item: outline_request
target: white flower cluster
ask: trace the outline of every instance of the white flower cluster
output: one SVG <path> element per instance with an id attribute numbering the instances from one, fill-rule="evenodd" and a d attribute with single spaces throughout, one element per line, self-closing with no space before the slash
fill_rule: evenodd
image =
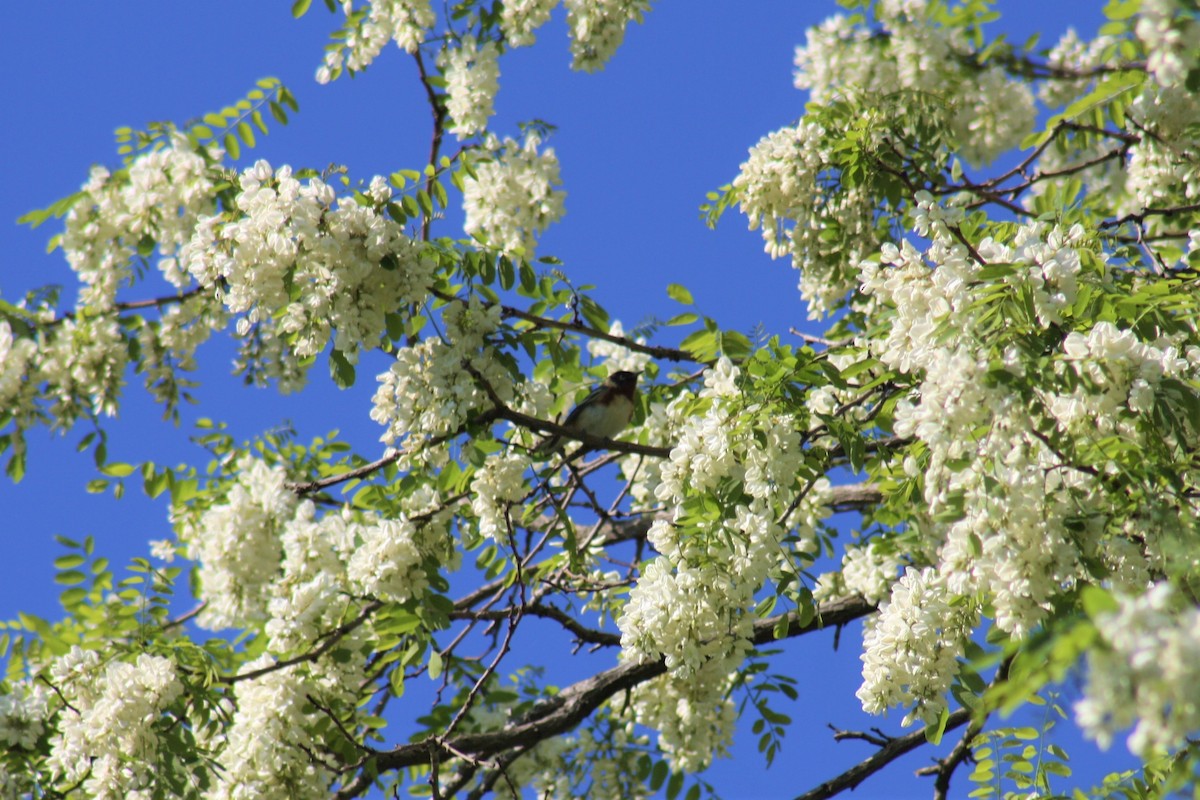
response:
<path id="1" fill-rule="evenodd" d="M 644 353 L 634 351 L 624 345 L 597 338 L 588 340 L 587 349 L 589 354 L 594 358 L 603 358 L 610 375 L 618 371 L 626 371 L 638 373 L 642 372 L 651 361 L 651 357 Z M 609 333 L 617 337 L 626 337 L 621 321 L 614 321 L 610 326 Z M 645 344 L 644 336 L 634 340 L 639 344 Z"/>
<path id="2" fill-rule="evenodd" d="M 1142 0 L 1135 31 L 1147 51 L 1147 68 L 1161 87 L 1182 87 L 1190 72 L 1200 66 L 1200 18 L 1194 4 L 1175 0 Z"/>
<path id="3" fill-rule="evenodd" d="M 371 348 L 386 331 L 385 315 L 424 298 L 431 283 L 434 264 L 422 256 L 420 245 L 405 235 L 402 225 L 386 216 L 381 207 L 391 195 L 383 178 L 373 179 L 369 194 L 378 205 L 365 205 L 352 201 L 338 201 L 332 187 L 315 177 L 300 182 L 286 165 L 277 171 L 261 159 L 242 173 L 236 204 L 242 215 L 229 223 L 216 216 L 203 219 L 192 239 L 181 248 L 180 263 L 201 285 L 218 287 L 230 312 L 243 315 L 238 322 L 239 333 L 246 335 L 254 325 L 274 325 L 273 337 L 288 339 L 291 351 L 301 358 L 319 353 L 334 333 L 334 346 L 355 363 L 361 347 Z"/>
<path id="4" fill-rule="evenodd" d="M 1182 86 L 1160 87 L 1150 84 L 1130 105 L 1129 113 L 1146 132 L 1129 148 L 1129 158 L 1125 164 L 1128 175 L 1126 184 L 1127 196 L 1120 209 L 1121 213 L 1135 213 L 1147 208 L 1180 203 L 1193 203 L 1200 199 L 1200 168 L 1191 156 L 1200 146 L 1200 100 L 1195 93 Z M 1153 232 L 1160 228 L 1161 222 L 1152 219 L 1146 230 Z"/>
<path id="5" fill-rule="evenodd" d="M 733 184 L 738 197 L 740 210 L 747 216 L 751 230 L 761 227 L 767 253 L 773 258 L 790 255 L 794 267 L 800 271 L 800 289 L 812 319 L 828 313 L 855 287 L 855 275 L 846 266 L 868 255 L 879 244 L 873 225 L 874 199 L 861 187 L 831 193 L 823 187 L 832 159 L 827 131 L 818 124 L 802 121 L 796 126 L 771 133 L 754 145 Z M 831 243 L 823 233 L 835 225 L 844 235 Z"/>
<path id="6" fill-rule="evenodd" d="M 380 440 L 388 444 L 403 440 L 410 451 L 427 439 L 450 434 L 457 430 L 475 414 L 491 408 L 492 402 L 480 380 L 484 382 L 507 404 L 515 392 L 512 378 L 495 357 L 486 340 L 500 325 L 500 307 L 494 304 L 484 307 L 474 295 L 469 302 L 453 304 L 445 313 L 446 339 L 429 338 L 417 345 L 400 350 L 392 367 L 378 378 L 380 385 L 374 394 L 371 418 L 387 428 Z M 445 458 L 445 453 L 434 447 L 424 454 L 430 458 Z"/>
<path id="7" fill-rule="evenodd" d="M 283 530 L 295 513 L 299 498 L 286 487 L 287 475 L 281 467 L 271 467 L 262 461 L 245 455 L 237 464 L 238 476 L 223 503 L 208 509 L 197 520 L 185 522 L 181 536 L 187 543 L 190 558 L 201 564 L 198 597 L 205 605 L 197 623 L 209 629 L 240 627 L 266 619 L 270 586 L 280 568 Z"/>
<path id="8" fill-rule="evenodd" d="M 27 681 L 19 681 L 13 684 L 11 691 L 0 696 L 0 742 L 10 751 L 17 749 L 32 750 L 45 731 L 49 708 L 47 687 Z"/>
<path id="9" fill-rule="evenodd" d="M 1131 331 L 1117 329 L 1111 322 L 1100 321 L 1086 335 L 1077 331 L 1068 334 L 1063 343 L 1063 352 L 1067 363 L 1073 372 L 1086 380 L 1086 386 L 1077 386 L 1073 393 L 1055 393 L 1050 404 L 1051 412 L 1064 430 L 1077 433 L 1082 430 L 1097 431 L 1102 434 L 1117 432 L 1124 437 L 1136 437 L 1132 427 L 1133 415 L 1148 415 L 1153 409 L 1158 388 L 1163 378 L 1194 378 L 1200 358 L 1200 350 L 1192 346 L 1187 355 L 1180 353 L 1177 347 L 1166 341 L 1155 344 L 1144 343 Z"/>
<path id="10" fill-rule="evenodd" d="M 129 354 L 128 347 L 116 319 L 111 316 L 80 315 L 80 317 L 65 318 L 54 328 L 44 329 L 39 343 L 33 378 L 35 383 L 46 382 L 45 394 L 51 402 L 52 425 L 66 430 L 78 417 L 99 414 L 115 416 Z"/>
<path id="11" fill-rule="evenodd" d="M 812 548 L 829 487 L 823 479 L 804 498 L 784 528 L 780 520 L 800 489 L 796 477 L 804 456 L 795 418 L 744 404 L 738 385 L 739 369 L 724 357 L 706 373 L 704 386 L 696 395 L 681 394 L 664 411 L 652 410 L 650 424 L 661 422 L 675 444 L 668 462 L 637 474 L 634 492 L 636 498 L 656 498 L 671 510 L 671 518 L 656 520 L 646 537 L 660 555 L 645 566 L 618 619 L 624 654 L 633 659 L 665 658 L 669 671 L 664 680 L 640 691 L 638 703 L 649 717 L 637 721 L 659 728 L 663 743 L 677 763 L 704 764 L 725 736 L 727 679 L 738 668 L 750 648 L 755 594 L 783 562 L 795 557 L 781 543 L 786 532 L 795 536 L 803 553 Z M 726 498 L 723 513 L 697 513 L 693 500 L 703 494 Z"/>
<path id="12" fill-rule="evenodd" d="M 34 340 L 16 335 L 7 321 L 0 319 L 0 410 L 0 414 L 11 415 L 19 420 L 31 414 L 36 394 L 36 384 L 26 378 L 34 368 L 34 360 L 37 354 L 37 345 Z"/>
<path id="13" fill-rule="evenodd" d="M 1098 67 L 1108 65 L 1103 56 L 1116 41 L 1110 36 L 1100 36 L 1088 41 L 1081 40 L 1073 28 L 1069 28 L 1047 55 L 1047 65 L 1053 69 L 1082 75 Z M 1057 108 L 1068 104 L 1079 97 L 1092 79 L 1071 77 L 1052 77 L 1042 81 L 1037 95 L 1041 101 L 1051 108 Z"/>
<path id="14" fill-rule="evenodd" d="M 866 96 L 906 90 L 929 94 L 941 99 L 935 108 L 944 109 L 945 120 L 955 137 L 955 151 L 971 164 L 982 164 L 1015 147 L 1032 128 L 1036 112 L 1032 94 L 1025 82 L 1009 78 L 1000 66 L 975 67 L 965 33 L 932 21 L 925 1 L 881 5 L 878 10 L 883 35 L 876 35 L 839 15 L 808 31 L 806 45 L 796 49 L 796 88 L 807 89 L 813 102 L 823 105 L 842 96 L 848 86 Z"/>
<path id="15" fill-rule="evenodd" d="M 363 527 L 360 532 L 362 543 L 350 558 L 346 573 L 352 585 L 361 593 L 392 602 L 403 603 L 422 594 L 429 583 L 422 562 L 423 558 L 417 526 L 407 518 L 378 520 L 374 525 Z"/>
<path id="16" fill-rule="evenodd" d="M 501 26 L 507 42 L 513 47 L 528 46 L 534 44 L 536 37 L 533 32 L 548 21 L 552 11 L 558 4 L 558 0 L 506 0 L 501 13 Z"/>
<path id="17" fill-rule="evenodd" d="M 236 705 L 219 760 L 222 767 L 212 794 L 213 800 L 245 800 L 250 797 L 271 800 L 312 800 L 328 797 L 332 774 L 309 754 L 322 748 L 311 732 L 319 712 L 312 708 L 307 697 L 319 693 L 319 688 L 300 665 L 270 671 L 256 678 L 235 683 Z M 272 656 L 265 655 L 243 666 L 240 675 L 276 665 Z"/>
<path id="18" fill-rule="evenodd" d="M 1089 650 L 1087 682 L 1081 699 L 1075 707 L 1077 721 L 1087 734 L 1108 748 L 1115 734 L 1133 725 L 1127 744 L 1132 752 L 1145 757 L 1182 747 L 1200 726 L 1200 705 L 1195 688 L 1200 684 L 1200 611 L 1178 596 L 1170 584 L 1163 581 L 1139 596 L 1117 595 L 1118 610 L 1101 615 L 1096 624 L 1104 647 Z"/>
<path id="19" fill-rule="evenodd" d="M 178 289 L 186 287 L 188 277 L 180 271 L 174 252 L 188 240 L 199 220 L 215 210 L 215 182 L 207 163 L 182 134 L 176 134 L 169 147 L 139 156 L 129 165 L 127 178 L 118 179 L 102 166 L 94 167 L 83 190 L 84 197 L 75 203 L 66 218 L 62 244 L 67 260 L 86 287 L 81 291 L 80 305 L 106 310 L 113 305 L 118 288 L 133 279 L 131 264 L 143 240 L 156 242 L 161 257 L 157 265 L 164 278 Z"/>
<path id="20" fill-rule="evenodd" d="M 630 21 L 641 22 L 644 14 L 650 10 L 650 0 L 563 0 L 568 12 L 567 22 L 571 37 L 572 68 L 592 72 L 600 70 L 622 44 L 627 26 Z"/>
<path id="21" fill-rule="evenodd" d="M 458 47 L 447 47 L 438 54 L 437 64 L 442 70 L 445 78 L 448 97 L 446 105 L 450 119 L 449 130 L 461 140 L 486 129 L 488 121 L 494 112 L 494 101 L 498 88 L 499 69 L 498 64 L 499 50 L 495 42 L 489 40 L 480 46 L 472 35 L 461 40 Z"/>
<path id="22" fill-rule="evenodd" d="M 870 346 L 884 364 L 906 373 L 922 375 L 918 402 L 903 399 L 897 406 L 894 429 L 898 435 L 915 437 L 929 445 L 929 460 L 924 469 L 925 495 L 931 518 L 948 509 L 962 509 L 958 522 L 923 525 L 931 550 L 939 547 L 947 588 L 966 597 L 984 590 L 994 606 L 998 627 L 1015 635 L 1023 635 L 1036 626 L 1061 588 L 1079 575 L 1079 555 L 1064 522 L 1076 512 L 1072 493 L 1092 490 L 1090 475 L 1061 467 L 1061 460 L 1035 435 L 1025 399 L 984 378 L 992 359 L 976 337 L 979 266 L 950 231 L 962 212 L 938 207 L 928 195 L 919 195 L 915 229 L 933 242 L 927 254 L 936 269 L 929 269 L 911 244 L 884 246 L 882 257 L 892 268 L 863 264 L 863 292 L 890 307 L 891 326 Z M 1035 223 L 1016 232 L 1012 246 L 986 239 L 976 249 L 985 258 L 1019 266 L 1006 281 L 1031 293 L 1042 324 L 1048 324 L 1075 295 L 1080 259 L 1071 249 L 1081 246 L 1079 231 L 1063 233 Z M 1014 353 L 1011 369 L 1023 369 Z"/>
<path id="23" fill-rule="evenodd" d="M 869 603 L 877 605 L 888 598 L 900 572 L 902 564 L 898 553 L 886 549 L 878 539 L 873 539 L 860 546 L 847 546 L 843 556 L 841 571 L 821 575 L 813 595 L 818 601 L 859 595 Z"/>
<path id="24" fill-rule="evenodd" d="M 738 715 L 731 694 L 735 673 L 720 674 L 717 670 L 706 668 L 689 679 L 681 680 L 666 674 L 637 687 L 633 694 L 635 718 L 641 723 L 659 732 L 658 745 L 673 770 L 690 773 L 700 772 L 709 767 L 714 758 L 727 757 Z"/>
<path id="25" fill-rule="evenodd" d="M 335 79 L 346 68 L 352 73 L 365 69 L 375 60 L 389 40 L 394 41 L 399 48 L 414 54 L 436 21 L 436 16 L 431 7 L 430 0 L 369 0 L 365 9 L 354 7 L 353 0 L 342 0 L 342 9 L 348 19 L 347 25 L 339 35 L 342 40 L 341 45 L 328 51 L 321 67 L 317 71 L 316 80 L 323 84 Z"/>
<path id="26" fill-rule="evenodd" d="M 551 147 L 539 153 L 541 141 L 536 133 L 528 132 L 523 145 L 510 138 L 501 141 L 490 135 L 486 143 L 486 156 L 474 156 L 473 166 L 476 177 L 465 177 L 463 182 L 465 231 L 491 247 L 532 258 L 536 250 L 536 237 L 564 214 L 565 191 L 554 188 L 561 185 L 559 162 Z"/>
<path id="27" fill-rule="evenodd" d="M 470 489 L 471 507 L 478 519 L 479 532 L 483 536 L 501 543 L 508 543 L 510 526 L 508 515 L 509 505 L 521 499 L 529 491 L 523 476 L 531 463 L 528 455 L 512 451 L 488 459 L 478 470 L 472 480 Z"/>
<path id="28" fill-rule="evenodd" d="M 157 778 L 154 767 L 157 762 L 159 739 L 155 724 L 164 718 L 165 711 L 184 690 L 169 659 L 142 653 L 133 664 L 119 660 L 102 664 L 98 653 L 74 647 L 69 653 L 56 661 L 51 668 L 52 682 L 68 703 L 60 712 L 56 735 L 52 736 L 48 767 L 68 785 L 81 783 L 88 796 L 100 798 L 122 798 L 143 791 L 148 798 Z"/>
<path id="29" fill-rule="evenodd" d="M 866 713 L 880 714 L 892 706 L 903 706 L 910 709 L 903 722 L 905 726 L 919 720 L 928 723 L 935 722 L 946 705 L 945 696 L 958 669 L 957 659 L 962 656 L 978 614 L 969 603 L 951 604 L 952 595 L 937 569 L 927 567 L 920 571 L 910 568 L 893 587 L 888 602 L 882 604 L 878 615 L 868 619 L 864 626 L 863 683 L 857 693 Z"/>

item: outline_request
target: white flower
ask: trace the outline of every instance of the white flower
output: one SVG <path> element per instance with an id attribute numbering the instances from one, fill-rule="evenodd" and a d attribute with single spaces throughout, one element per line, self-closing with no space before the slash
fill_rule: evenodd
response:
<path id="1" fill-rule="evenodd" d="M 642 372 L 651 361 L 651 357 L 644 353 L 634 351 L 623 345 L 601 339 L 593 338 L 588 341 L 587 347 L 589 354 L 595 358 L 603 358 L 610 374 L 620 371 L 626 371 L 638 373 Z M 625 337 L 625 332 L 620 321 L 613 321 L 608 332 L 612 335 L 618 337 Z M 645 344 L 645 337 L 639 337 L 635 341 L 640 344 Z"/>
<path id="2" fill-rule="evenodd" d="M 364 69 L 372 63 L 389 40 L 410 54 L 415 52 L 437 19 L 429 0 L 369 0 L 365 9 L 355 9 L 353 0 L 348 0 L 340 5 L 348 19 L 341 45 L 327 52 L 323 63 L 317 72 L 317 82 L 326 83 L 335 78 L 345 69 L 353 73 Z"/>
<path id="3" fill-rule="evenodd" d="M 171 660 L 143 653 L 132 663 L 113 661 L 102 667 L 95 653 L 86 654 L 75 646 L 54 668 L 55 684 L 69 703 L 60 712 L 57 735 L 52 736 L 48 767 L 67 784 L 81 783 L 89 796 L 112 798 L 129 796 L 132 792 L 150 790 L 155 784 L 159 741 L 156 725 L 183 689 Z"/>
<path id="4" fill-rule="evenodd" d="M 473 36 L 467 36 L 460 42 L 459 47 L 443 49 L 438 55 L 437 64 L 443 70 L 448 94 L 447 107 L 450 118 L 449 130 L 461 140 L 486 129 L 488 120 L 493 113 L 494 98 L 498 90 L 499 69 L 498 64 L 499 51 L 495 43 L 489 40 L 480 47 Z"/>
<path id="5" fill-rule="evenodd" d="M 1128 741 L 1129 749 L 1142 757 L 1183 747 L 1200 724 L 1200 705 L 1196 701 L 1196 687 L 1200 682 L 1200 610 L 1178 600 L 1172 586 L 1165 582 L 1157 584 L 1140 596 L 1117 595 L 1118 610 L 1101 615 L 1095 622 L 1104 647 L 1089 651 L 1087 680 L 1082 699 L 1076 705 L 1076 719 L 1086 733 L 1108 748 L 1116 732 L 1134 726 Z"/>
<path id="6" fill-rule="evenodd" d="M 968 604 L 951 605 L 949 595 L 936 570 L 929 568 L 920 571 L 910 568 L 892 589 L 889 601 L 881 605 L 878 616 L 869 619 L 864 628 L 863 681 L 857 695 L 867 713 L 878 714 L 893 706 L 904 706 L 910 709 L 903 721 L 904 726 L 919 720 L 932 723 L 946 706 L 945 696 L 958 669 L 957 659 L 962 655 L 976 616 Z"/>
<path id="7" fill-rule="evenodd" d="M 260 460 L 245 456 L 238 463 L 238 479 L 232 486 L 224 502 L 205 511 L 195 522 L 186 524 L 180 535 L 188 544 L 189 556 L 199 563 L 199 599 L 205 603 L 197 623 L 211 629 L 245 626 L 248 622 L 266 619 L 270 586 L 280 569 L 283 529 L 293 515 L 299 500 L 285 485 L 286 475 L 281 467 L 270 467 Z"/>
<path id="8" fill-rule="evenodd" d="M 506 0 L 501 13 L 501 27 L 509 44 L 515 47 L 532 45 L 537 40 L 533 32 L 550 18 L 551 11 L 558 4 L 558 0 Z"/>
<path id="9" fill-rule="evenodd" d="M 487 145 L 488 158 L 474 161 L 475 177 L 464 178 L 463 190 L 466 219 L 464 227 L 467 233 L 480 239 L 488 246 L 532 258 L 536 249 L 536 239 L 550 224 L 563 217 L 565 191 L 555 188 L 561 184 L 558 159 L 550 147 L 539 153 L 540 139 L 535 133 L 529 132 L 522 146 L 508 137 L 502 142 L 490 136 Z"/>
<path id="10" fill-rule="evenodd" d="M 644 13 L 650 10 L 650 0 L 563 0 L 568 12 L 567 22 L 571 37 L 572 68 L 591 72 L 600 70 L 623 42 L 626 27 L 630 21 L 641 22 Z"/>

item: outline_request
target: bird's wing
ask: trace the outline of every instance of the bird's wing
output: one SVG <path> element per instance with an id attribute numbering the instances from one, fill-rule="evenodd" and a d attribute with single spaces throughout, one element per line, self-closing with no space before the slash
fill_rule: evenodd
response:
<path id="1" fill-rule="evenodd" d="M 565 427 L 571 427 L 578 422 L 580 414 L 585 407 L 596 401 L 605 390 L 606 386 L 600 385 L 593 389 L 585 399 L 577 404 L 562 424 Z"/>

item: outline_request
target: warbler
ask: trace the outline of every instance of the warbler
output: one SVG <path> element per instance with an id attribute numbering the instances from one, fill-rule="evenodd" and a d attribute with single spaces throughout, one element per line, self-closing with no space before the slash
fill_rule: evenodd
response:
<path id="1" fill-rule="evenodd" d="M 600 438 L 612 438 L 627 426 L 632 417 L 636 400 L 639 373 L 619 371 L 611 375 L 572 410 L 562 425 L 569 430 Z M 533 456 L 544 458 L 559 452 L 567 440 L 558 435 L 549 435 L 533 451 Z M 585 444 L 578 453 L 582 453 L 592 448 Z"/>

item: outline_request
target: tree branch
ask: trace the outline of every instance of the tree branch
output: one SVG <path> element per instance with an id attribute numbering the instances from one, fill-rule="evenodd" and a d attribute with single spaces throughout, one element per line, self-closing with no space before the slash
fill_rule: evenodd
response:
<path id="1" fill-rule="evenodd" d="M 795 800 L 825 800 L 849 789 L 854 789 L 866 779 L 900 757 L 926 743 L 925 731 L 921 729 L 900 737 L 889 738 L 875 753 L 834 778 L 795 798 Z M 951 713 L 945 727 L 946 732 L 967 723 L 971 716 L 970 710 L 961 708 Z"/>
<path id="2" fill-rule="evenodd" d="M 567 687 L 557 695 L 539 704 L 527 715 L 495 731 L 463 734 L 443 743 L 428 737 L 415 742 L 399 745 L 377 756 L 374 769 L 378 772 L 402 769 L 427 763 L 432 749 L 437 749 L 445 759 L 461 752 L 473 758 L 485 758 L 514 748 L 530 745 L 568 731 L 578 725 L 610 698 L 666 673 L 665 659 L 624 663 Z M 757 645 L 775 641 L 774 629 L 781 620 L 788 619 L 786 638 L 793 638 L 829 627 L 841 626 L 873 612 L 875 607 L 860 598 L 848 598 L 823 604 L 815 618 L 802 626 L 794 612 L 755 623 L 753 642 Z M 354 796 L 352 785 L 343 791 L 344 796 Z"/>

